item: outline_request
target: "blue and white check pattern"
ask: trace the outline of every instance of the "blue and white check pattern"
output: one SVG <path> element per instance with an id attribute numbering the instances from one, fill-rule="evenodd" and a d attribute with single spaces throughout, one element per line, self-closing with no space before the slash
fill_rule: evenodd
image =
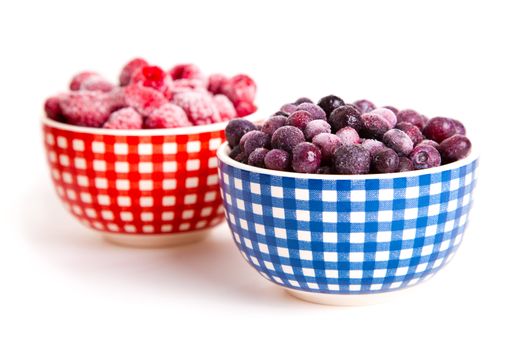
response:
<path id="1" fill-rule="evenodd" d="M 385 292 L 413 285 L 432 276 L 450 260 L 461 242 L 472 200 L 477 160 L 458 168 L 425 175 L 411 175 L 392 179 L 338 180 L 304 179 L 255 173 L 239 169 L 220 161 L 220 182 L 227 220 L 236 243 L 247 261 L 266 278 L 285 287 L 306 291 L 336 294 L 361 294 Z"/>

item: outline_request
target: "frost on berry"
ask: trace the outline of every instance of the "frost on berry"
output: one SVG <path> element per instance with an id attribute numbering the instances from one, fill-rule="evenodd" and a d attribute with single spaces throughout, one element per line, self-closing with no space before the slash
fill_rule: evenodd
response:
<path id="1" fill-rule="evenodd" d="M 131 107 L 120 109 L 112 113 L 107 121 L 103 126 L 103 128 L 110 129 L 141 129 L 143 125 L 143 118 L 135 109 Z"/>
<path id="2" fill-rule="evenodd" d="M 133 84 L 125 87 L 125 99 L 128 106 L 135 108 L 138 112 L 144 116 L 148 116 L 156 109 L 167 103 L 168 101 L 161 92 L 151 88 Z"/>
<path id="3" fill-rule="evenodd" d="M 106 122 L 109 117 L 111 112 L 109 106 L 105 101 L 103 93 L 95 91 L 73 91 L 60 100 L 59 106 L 63 114 L 65 121 L 70 124 L 79 126 L 100 127 Z"/>
<path id="4" fill-rule="evenodd" d="M 135 58 L 129 62 L 123 67 L 119 77 L 120 86 L 125 86 L 129 84 L 131 79 L 133 75 L 137 70 L 149 65 L 144 59 L 140 58 Z"/>
<path id="5" fill-rule="evenodd" d="M 176 94 L 173 99 L 172 102 L 183 109 L 191 122 L 195 125 L 204 125 L 219 121 L 219 113 L 213 102 L 211 95 L 204 93 L 192 91 Z"/>
<path id="6" fill-rule="evenodd" d="M 213 95 L 213 101 L 216 108 L 218 112 L 220 117 L 220 121 L 228 121 L 237 117 L 237 113 L 233 104 L 226 96 L 221 94 Z"/>
<path id="7" fill-rule="evenodd" d="M 183 109 L 178 106 L 171 103 L 167 103 L 154 110 L 145 120 L 144 124 L 145 128 L 149 129 L 166 128 L 171 128 L 192 126 L 192 123 L 188 119 L 186 114 Z"/>

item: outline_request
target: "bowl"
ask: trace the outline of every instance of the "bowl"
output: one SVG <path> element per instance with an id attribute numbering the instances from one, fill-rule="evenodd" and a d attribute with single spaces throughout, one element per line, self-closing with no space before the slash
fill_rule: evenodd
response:
<path id="1" fill-rule="evenodd" d="M 360 305 L 380 302 L 431 277 L 451 260 L 460 244 L 467 224 L 476 178 L 478 158 L 474 151 L 466 158 L 450 164 L 428 169 L 401 173 L 360 175 L 336 175 L 306 174 L 276 171 L 246 165 L 229 158 L 229 146 L 225 142 L 218 150 L 220 184 L 226 218 L 236 244 L 246 261 L 264 277 L 299 298 L 311 302 L 335 305 Z"/>
<path id="2" fill-rule="evenodd" d="M 210 229 L 225 220 L 219 190 L 216 151 L 223 141 L 226 122 L 200 126 L 166 129 L 134 130 L 113 130 L 73 126 L 42 118 L 45 148 L 55 189 L 66 208 L 83 224 L 103 233 L 105 238 L 112 242 L 127 245 L 148 247 L 181 244 L 201 240 Z M 257 112 L 245 118 L 251 121 L 258 121 L 261 115 Z"/>

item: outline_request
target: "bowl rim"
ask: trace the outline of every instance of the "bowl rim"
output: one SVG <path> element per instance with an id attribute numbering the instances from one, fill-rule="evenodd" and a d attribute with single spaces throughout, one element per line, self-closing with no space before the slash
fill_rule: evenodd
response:
<path id="1" fill-rule="evenodd" d="M 217 150 L 217 156 L 220 161 L 228 165 L 250 172 L 274 176 L 295 178 L 304 179 L 335 180 L 358 180 L 381 179 L 392 179 L 406 177 L 418 176 L 430 174 L 440 173 L 447 170 L 451 170 L 465 166 L 471 163 L 479 158 L 479 154 L 472 145 L 471 153 L 465 158 L 452 163 L 432 168 L 402 172 L 378 174 L 347 175 L 339 174 L 312 174 L 273 170 L 253 166 L 241 163 L 229 157 L 230 149 L 226 140 Z"/>
<path id="2" fill-rule="evenodd" d="M 47 116 L 43 115 L 41 119 L 42 124 L 51 128 L 79 133 L 100 135 L 117 136 L 159 136 L 182 135 L 190 135 L 224 130 L 229 121 L 203 125 L 176 128 L 154 129 L 108 129 L 71 125 L 49 119 Z M 241 118 L 256 123 L 261 121 L 265 118 L 267 118 L 267 114 L 261 110 L 258 110 L 251 114 Z"/>

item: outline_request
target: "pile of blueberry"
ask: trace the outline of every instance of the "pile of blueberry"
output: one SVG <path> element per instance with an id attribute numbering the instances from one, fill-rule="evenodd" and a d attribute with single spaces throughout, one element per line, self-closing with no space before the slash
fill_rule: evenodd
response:
<path id="1" fill-rule="evenodd" d="M 258 127 L 246 120 L 237 119 L 230 121 L 226 128 L 226 137 L 231 150 L 230 157 L 237 161 L 254 166 L 275 170 L 325 174 L 357 174 L 402 172 L 430 168 L 453 162 L 467 156 L 471 148 L 471 142 L 465 135 L 465 127 L 458 120 L 442 117 L 428 118 L 411 109 L 399 110 L 391 106 L 378 108 L 369 100 L 360 100 L 348 105 L 338 96 L 330 95 L 320 99 L 317 104 L 306 98 L 301 98 L 294 102 L 283 105 L 280 110 L 266 120 L 262 126 Z"/>
<path id="2" fill-rule="evenodd" d="M 118 85 L 114 84 L 97 73 L 89 71 L 78 73 L 72 79 L 69 87 L 70 91 L 53 96 L 47 99 L 44 106 L 47 117 L 53 120 L 73 125 L 112 129 L 150 129 L 183 127 L 195 125 L 202 125 L 226 121 L 251 114 L 256 110 L 254 103 L 256 92 L 256 83 L 248 76 L 241 73 L 230 78 L 220 74 L 204 75 L 198 67 L 192 64 L 177 65 L 167 71 L 140 58 L 136 58 L 127 63 L 120 73 Z"/>

